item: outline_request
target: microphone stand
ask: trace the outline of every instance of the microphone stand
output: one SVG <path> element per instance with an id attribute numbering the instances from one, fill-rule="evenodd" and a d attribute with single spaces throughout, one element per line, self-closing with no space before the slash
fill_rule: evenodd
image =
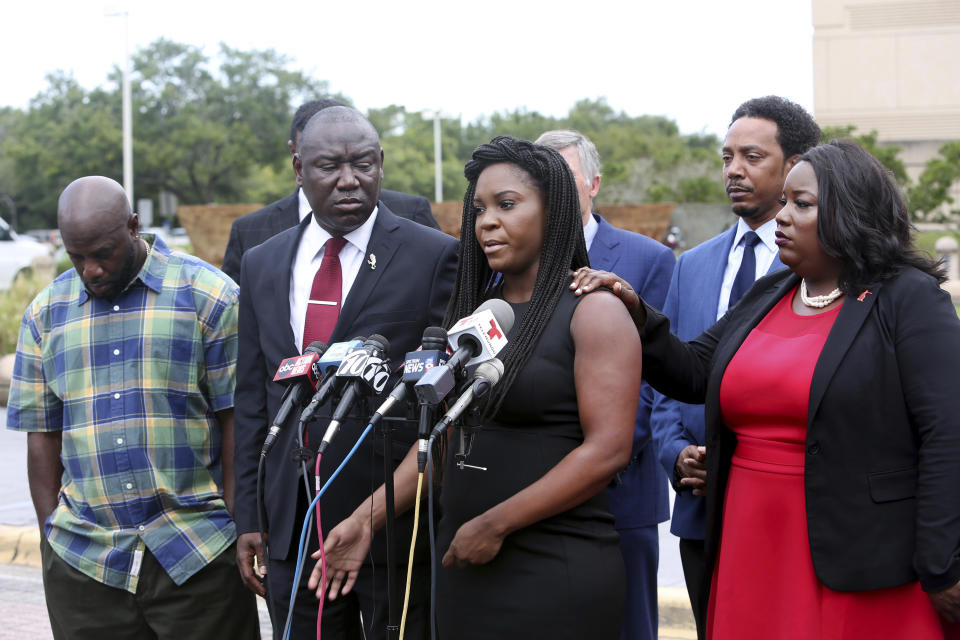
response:
<path id="1" fill-rule="evenodd" d="M 397 608 L 397 603 L 399 596 L 399 584 L 397 579 L 396 560 L 395 517 L 395 504 L 392 457 L 392 428 L 388 423 L 389 419 L 381 420 L 381 429 L 383 437 L 384 455 L 385 521 L 386 551 L 387 595 L 388 614 L 386 632 L 386 640 L 394 640 L 398 638 L 400 624 Z"/>

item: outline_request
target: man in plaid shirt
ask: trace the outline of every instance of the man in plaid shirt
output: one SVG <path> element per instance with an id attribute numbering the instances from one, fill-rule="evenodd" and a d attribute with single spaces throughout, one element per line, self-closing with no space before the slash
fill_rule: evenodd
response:
<path id="1" fill-rule="evenodd" d="M 161 239 L 139 234 L 139 224 L 120 185 L 105 177 L 85 177 L 72 182 L 60 196 L 57 222 L 73 267 L 40 292 L 23 315 L 8 411 L 8 428 L 28 432 L 28 472 L 31 494 L 41 528 L 44 586 L 54 638 L 259 638 L 255 600 L 242 584 L 234 563 L 236 531 L 230 512 L 232 501 L 233 396 L 237 345 L 237 286 L 205 262 L 170 250 Z"/>

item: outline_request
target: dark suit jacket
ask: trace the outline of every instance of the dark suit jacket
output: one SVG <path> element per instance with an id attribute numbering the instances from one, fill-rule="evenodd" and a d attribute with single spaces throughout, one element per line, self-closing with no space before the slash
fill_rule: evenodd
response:
<path id="1" fill-rule="evenodd" d="M 815 366 L 810 392 L 804 483 L 809 542 L 816 575 L 828 587 L 842 592 L 890 587 L 920 579 L 925 590 L 937 591 L 960 581 L 960 392 L 960 322 L 948 296 L 931 277 L 913 268 L 905 268 L 898 276 L 870 286 L 861 296 L 847 296 Z M 686 402 L 705 402 L 708 480 L 706 545 L 708 564 L 712 568 L 720 540 L 723 500 L 736 436 L 722 424 L 718 395 L 724 370 L 750 331 L 800 279 L 787 269 L 759 280 L 734 309 L 696 339 L 686 344 L 670 334 L 668 319 L 651 308 L 642 334 L 644 375 L 657 390 Z"/>
<path id="2" fill-rule="evenodd" d="M 300 236 L 313 217 L 308 217 L 303 223 L 276 236 L 247 252 L 243 260 L 240 280 L 239 347 L 235 401 L 235 471 L 236 481 L 235 516 L 239 534 L 258 530 L 255 495 L 257 464 L 268 424 L 279 408 L 284 387 L 271 381 L 281 359 L 299 354 L 289 322 L 289 287 L 292 264 Z M 426 326 L 439 326 L 455 279 L 457 241 L 445 233 L 396 217 L 382 201 L 366 252 L 376 254 L 376 269 L 364 262 L 348 295 L 329 344 L 378 333 L 389 339 L 391 363 L 400 363 L 405 353 L 418 347 Z M 299 536 L 302 523 L 296 518 L 299 468 L 290 462 L 298 416 L 291 416 L 266 460 L 265 499 L 271 558 L 285 559 Z M 321 501 L 324 530 L 329 530 L 350 513 L 383 481 L 382 440 L 372 433 Z M 323 456 L 320 475 L 324 481 L 340 463 L 361 432 L 372 411 L 355 409 Z M 394 459 L 397 464 L 416 437 L 416 426 L 402 426 L 394 434 Z M 315 450 L 329 419 L 311 423 L 310 440 Z M 398 518 L 398 531 L 409 530 L 412 517 Z M 330 416 L 328 407 L 319 409 L 318 416 Z M 381 548 L 376 536 L 375 552 Z"/>
<path id="3" fill-rule="evenodd" d="M 235 282 L 239 282 L 242 256 L 248 250 L 264 242 L 271 237 L 283 231 L 299 224 L 299 188 L 292 194 L 249 214 L 240 217 L 233 222 L 223 261 L 222 271 L 231 277 Z M 394 214 L 432 228 L 439 230 L 439 226 L 432 213 L 428 199 L 422 197 L 383 189 L 380 195 L 380 200 L 389 207 Z"/>
<path id="4" fill-rule="evenodd" d="M 644 384 L 635 421 L 633 444 L 630 462 L 609 487 L 608 496 L 618 529 L 653 526 L 669 518 L 669 505 L 666 481 L 658 464 L 655 450 L 651 442 L 650 418 L 652 390 Z M 671 250 L 651 238 L 614 227 L 599 215 L 593 215 L 600 224 L 589 251 L 591 267 L 615 273 L 629 282 L 635 291 L 648 303 L 658 307 L 663 305 L 675 259 Z"/>
<path id="5" fill-rule="evenodd" d="M 692 340 L 715 324 L 724 274 L 737 229 L 735 224 L 730 229 L 683 253 L 677 261 L 663 307 L 648 301 L 654 307 L 661 309 L 671 322 L 671 330 L 682 340 Z M 651 426 L 662 469 L 672 480 L 675 465 L 681 450 L 689 445 L 705 445 L 704 406 L 681 403 L 655 392 L 651 417 Z M 671 532 L 684 540 L 703 540 L 705 533 L 705 508 L 704 499 L 687 490 L 676 492 L 671 520 Z M 776 255 L 766 273 L 771 273 L 786 268 Z"/>

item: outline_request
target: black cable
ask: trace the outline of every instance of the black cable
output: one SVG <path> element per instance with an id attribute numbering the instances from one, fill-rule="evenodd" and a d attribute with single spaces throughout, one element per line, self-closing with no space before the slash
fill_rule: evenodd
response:
<path id="1" fill-rule="evenodd" d="M 256 495 L 258 527 L 258 532 L 261 543 L 263 561 L 266 563 L 268 556 L 268 547 L 265 526 L 266 515 L 265 511 L 264 490 L 265 463 L 266 455 L 261 455 L 258 462 Z M 276 619 L 271 605 L 271 600 L 267 592 L 266 603 L 271 620 Z M 264 580 L 264 588 L 267 588 L 266 580 Z"/>

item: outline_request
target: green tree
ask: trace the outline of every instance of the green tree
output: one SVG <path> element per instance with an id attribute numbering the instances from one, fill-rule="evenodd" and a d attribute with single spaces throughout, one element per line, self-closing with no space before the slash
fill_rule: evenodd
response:
<path id="1" fill-rule="evenodd" d="M 10 135 L 5 139 L 3 154 L 13 168 L 13 177 L 7 177 L 13 183 L 20 229 L 56 227 L 56 206 L 59 193 L 70 182 L 81 175 L 104 175 L 118 180 L 122 178 L 122 154 L 119 93 L 96 89 L 86 92 L 71 75 L 58 72 L 47 76 L 48 87 L 34 98 L 25 114 L 13 119 Z"/>
<path id="2" fill-rule="evenodd" d="M 911 210 L 916 217 L 926 219 L 944 217 L 936 213 L 943 204 L 954 204 L 954 199 L 950 194 L 951 188 L 960 178 L 960 141 L 953 141 L 945 144 L 939 149 L 937 156 L 928 160 L 923 171 L 918 179 L 917 184 L 908 188 L 908 198 Z"/>
<path id="3" fill-rule="evenodd" d="M 831 140 L 844 138 L 851 139 L 856 142 L 870 153 L 885 167 L 891 172 L 898 184 L 902 187 L 908 185 L 909 179 L 905 165 L 899 157 L 901 147 L 894 145 L 883 145 L 877 142 L 878 135 L 876 130 L 872 130 L 868 133 L 855 134 L 856 125 L 847 125 L 843 126 L 829 126 L 822 128 L 821 142 L 825 143 Z"/>
<path id="4" fill-rule="evenodd" d="M 138 192 L 152 197 L 161 189 L 172 191 L 182 203 L 228 202 L 242 200 L 247 196 L 246 181 L 255 171 L 264 176 L 263 166 L 269 166 L 277 176 L 290 159 L 285 143 L 291 111 L 307 98 L 325 94 L 326 84 L 309 78 L 301 72 L 288 70 L 289 59 L 273 51 L 241 51 L 221 44 L 219 69 L 211 68 L 210 59 L 197 47 L 159 39 L 134 55 L 135 157 Z"/>

